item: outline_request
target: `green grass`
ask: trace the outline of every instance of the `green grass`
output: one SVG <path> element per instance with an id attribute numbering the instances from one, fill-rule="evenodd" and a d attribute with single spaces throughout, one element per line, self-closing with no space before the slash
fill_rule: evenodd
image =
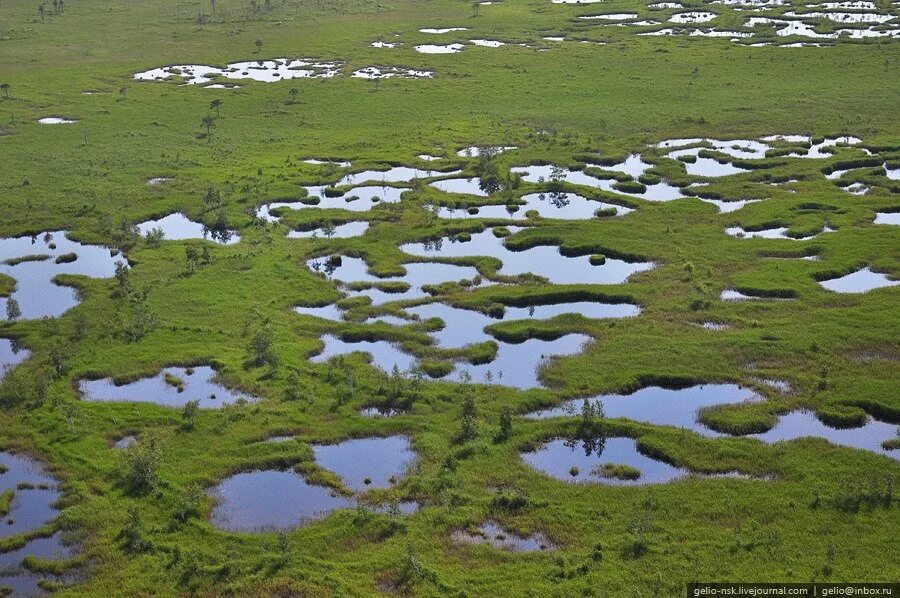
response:
<path id="1" fill-rule="evenodd" d="M 606 0 L 601 9 L 512 0 L 479 9 L 455 0 L 276 2 L 262 21 L 244 20 L 239 2 L 218 0 L 217 16 L 207 4 L 69 1 L 65 12 L 41 20 L 35 5 L 11 1 L 0 4 L 0 83 L 10 83 L 8 101 L 0 93 L 0 161 L 0 236 L 66 229 L 78 240 L 127 248 L 133 284 L 159 324 L 138 342 L 126 339 L 138 308 L 111 280 L 64 277 L 82 296 L 80 305 L 56 320 L 0 322 L 0 336 L 19 338 L 33 355 L 0 384 L 0 446 L 34 452 L 61 478 L 65 492 L 56 526 L 80 539 L 89 576 L 60 595 L 233 594 L 369 595 L 398 586 L 412 594 L 523 595 L 677 595 L 691 580 L 895 581 L 896 499 L 878 500 L 900 477 L 897 460 L 809 439 L 768 446 L 746 438 L 714 438 L 628 420 L 607 421 L 609 433 L 637 438 L 642 452 L 700 473 L 742 472 L 760 479 L 692 477 L 656 486 L 571 485 L 545 477 L 522 464 L 519 452 L 576 430 L 576 421 L 515 419 L 508 439 L 497 441 L 503 407 L 518 414 L 571 397 L 629 390 L 663 381 L 731 381 L 753 386 L 756 377 L 788 380 L 795 391 L 785 396 L 763 389 L 766 402 L 704 410 L 701 421 L 730 434 L 763 431 L 790 409 L 811 408 L 827 423 L 857 423 L 865 414 L 900 423 L 897 289 L 854 295 L 829 294 L 816 281 L 866 266 L 900 276 L 900 231 L 871 224 L 875 211 L 897 211 L 899 186 L 878 167 L 900 161 L 896 42 L 842 42 L 832 49 L 747 48 L 717 39 L 637 37 L 624 28 L 588 26 L 572 17 L 597 12 L 652 12 L 633 0 Z M 302 184 L 336 182 L 340 171 L 301 162 L 310 157 L 350 159 L 356 170 L 400 164 L 475 172 L 477 160 L 456 157 L 459 147 L 494 143 L 521 148 L 494 158 L 503 177 L 510 167 L 539 162 L 593 170 L 640 151 L 655 167 L 639 181 L 616 175 L 618 190 L 667 181 L 687 183 L 682 166 L 645 145 L 671 137 L 755 138 L 774 133 L 859 135 L 879 160 L 842 148 L 823 160 L 794 159 L 777 150 L 750 171 L 694 189 L 700 198 L 761 200 L 729 214 L 697 199 L 655 203 L 567 184 L 563 190 L 637 209 L 631 215 L 570 222 L 535 218 L 506 241 L 513 249 L 555 244 L 567 255 L 650 260 L 658 265 L 623 284 L 554 286 L 536 283 L 438 289 L 450 304 L 499 315 L 504 307 L 577 299 L 637 303 L 642 314 L 625 320 L 592 320 L 576 316 L 494 325 L 496 336 L 515 341 L 578 332 L 596 339 L 582 354 L 550 363 L 541 373 L 547 387 L 523 392 L 497 386 L 442 383 L 451 359 L 487 362 L 495 344 L 445 351 L 428 344 L 428 322 L 402 329 L 357 323 L 366 316 L 398 312 L 349 298 L 353 321 L 333 323 L 293 313 L 293 305 L 326 305 L 340 297 L 331 283 L 306 269 L 307 259 L 338 254 L 364 258 L 377 274 L 402 273 L 402 243 L 449 236 L 463 240 L 484 228 L 480 220 L 437 220 L 423 205 L 506 203 L 548 187 L 521 182 L 485 203 L 418 185 L 398 204 L 380 203 L 368 212 L 281 210 L 282 224 L 263 227 L 249 216 L 262 203 L 303 198 Z M 314 466 L 309 443 L 400 433 L 409 435 L 420 458 L 410 477 L 378 497 L 421 501 L 419 513 L 398 519 L 346 510 L 286 534 L 227 534 L 207 522 L 214 501 L 203 491 L 231 473 L 261 467 L 294 466 L 324 484 L 340 485 L 333 475 Z M 266 84 L 247 82 L 234 91 L 132 81 L 135 72 L 169 64 L 214 64 L 284 56 L 345 60 L 345 73 L 371 65 L 434 69 L 434 79 L 366 81 L 347 76 Z M 260 397 L 254 404 L 199 411 L 192 427 L 183 426 L 180 411 L 149 404 L 92 403 L 78 399 L 79 378 L 137 379 L 169 365 L 214 364 L 224 383 Z M 184 242 L 152 243 L 118 233 L 119 225 L 181 211 L 194 220 L 214 223 L 220 210 L 243 239 L 233 246 L 209 245 L 210 263 L 188 269 Z M 351 339 L 393 339 L 423 358 L 426 380 L 400 382 L 370 368 L 360 354 L 329 364 L 309 363 L 326 332 Z M 552 556 L 456 546 L 448 535 L 492 517 L 524 534 L 543 531 L 559 549 Z M 159 437 L 158 481 L 150 491 L 133 492 L 125 457 L 108 443 L 126 433 Z M 364 236 L 346 239 L 287 239 L 286 231 L 360 219 L 373 224 Z M 468 48 L 455 55 L 418 55 L 412 46 L 473 38 L 528 42 L 535 47 Z M 826 223 L 838 230 L 807 241 L 731 238 L 723 229 L 786 226 L 793 237 L 814 234 Z M 270 330 L 278 366 L 253 366 L 248 346 L 262 330 Z M 461 407 L 467 393 L 478 403 L 477 438 L 460 445 Z M 857 167 L 842 178 L 871 185 L 865 196 L 846 195 L 824 173 Z M 747 290 L 789 301 L 720 302 L 723 289 Z M 356 410 L 373 405 L 400 407 L 404 414 L 385 419 L 362 419 Z M 500 263 L 484 257 L 453 260 L 493 277 Z M 198 137 L 213 99 L 224 101 L 210 137 Z M 717 29 L 741 27 L 739 14 L 717 4 Z M 563 33 L 608 44 L 543 43 L 542 36 Z M 419 27 L 468 26 L 467 32 L 428 36 Z M 39 125 L 36 119 L 51 114 L 77 119 L 74 125 Z M 393 50 L 368 47 L 376 38 L 391 41 L 396 31 L 405 45 Z M 259 443 L 271 434 L 296 434 L 297 443 Z M 221 208 L 203 202 L 213 184 L 221 193 Z M 14 291 L 14 281 L 0 273 L 0 297 Z M 731 325 L 718 333 L 697 326 L 708 320 Z M 433 164 L 415 158 L 423 152 L 447 157 Z M 642 541 L 632 533 L 637 520 L 647 523 Z M 156 175 L 173 178 L 162 186 L 145 184 Z"/>

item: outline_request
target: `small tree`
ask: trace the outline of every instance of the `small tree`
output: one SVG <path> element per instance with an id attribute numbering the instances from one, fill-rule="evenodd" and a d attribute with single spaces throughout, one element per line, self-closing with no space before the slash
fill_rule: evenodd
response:
<path id="1" fill-rule="evenodd" d="M 135 506 L 130 506 L 128 520 L 120 532 L 119 537 L 122 541 L 126 551 L 133 553 L 145 552 L 151 548 L 151 542 L 147 539 L 139 509 Z"/>
<path id="2" fill-rule="evenodd" d="M 46 7 L 44 1 L 39 4 L 38 10 L 40 14 L 42 22 L 45 18 Z"/>
<path id="3" fill-rule="evenodd" d="M 210 207 L 215 206 L 221 203 L 221 195 L 218 187 L 214 185 L 210 185 L 204 197 L 204 203 Z"/>
<path id="4" fill-rule="evenodd" d="M 277 355 L 273 349 L 274 339 L 271 331 L 268 327 L 256 333 L 251 341 L 249 348 L 252 362 L 256 365 L 260 366 L 268 364 L 274 367 L 277 365 Z"/>
<path id="5" fill-rule="evenodd" d="M 263 43 L 261 39 L 257 39 L 254 41 L 254 45 L 257 53 L 262 49 Z"/>
<path id="6" fill-rule="evenodd" d="M 127 448 L 125 454 L 125 469 L 126 483 L 135 491 L 146 491 L 155 487 L 158 481 L 158 468 L 161 456 L 161 451 L 155 436 L 149 435 L 140 439 Z"/>
<path id="7" fill-rule="evenodd" d="M 153 247 L 158 247 L 164 239 L 165 235 L 164 230 L 160 227 L 154 227 L 146 233 L 145 237 L 147 242 L 148 246 Z"/>
<path id="8" fill-rule="evenodd" d="M 195 245 L 191 244 L 185 247 L 185 251 L 187 266 L 187 272 L 190 274 L 196 271 L 201 265 L 201 254 L 199 249 Z"/>
<path id="9" fill-rule="evenodd" d="M 196 425 L 196 419 L 199 408 L 199 400 L 191 400 L 185 404 L 182 410 L 182 428 L 186 430 L 193 430 Z"/>
<path id="10" fill-rule="evenodd" d="M 201 122 L 206 129 L 207 136 L 211 136 L 211 128 L 215 125 L 216 117 L 210 114 L 203 117 Z"/>
<path id="11" fill-rule="evenodd" d="M 297 88 L 293 87 L 289 90 L 289 104 L 293 104 L 297 103 L 298 93 L 299 93 Z"/>
<path id="12" fill-rule="evenodd" d="M 473 395 L 468 395 L 464 401 L 463 405 L 461 427 L 459 437 L 462 442 L 473 440 L 477 437 L 477 409 Z"/>
<path id="13" fill-rule="evenodd" d="M 14 321 L 19 319 L 22 315 L 20 307 L 17 301 L 13 298 L 9 297 L 6 303 L 6 307 L 7 319 L 10 321 Z"/>
<path id="14" fill-rule="evenodd" d="M 220 108 L 223 103 L 224 102 L 220 99 L 216 98 L 217 99 L 213 99 L 210 103 L 210 109 L 212 109 L 216 110 L 217 117 L 220 116 Z"/>
<path id="15" fill-rule="evenodd" d="M 9 100 L 9 95 L 10 85 L 11 84 L 3 82 L 5 83 L 0 83 L 0 88 L 4 93 L 4 99 Z"/>
<path id="16" fill-rule="evenodd" d="M 501 409 L 500 424 L 500 429 L 496 439 L 501 442 L 508 440 L 512 433 L 513 425 L 513 415 L 511 407 L 507 405 Z"/>

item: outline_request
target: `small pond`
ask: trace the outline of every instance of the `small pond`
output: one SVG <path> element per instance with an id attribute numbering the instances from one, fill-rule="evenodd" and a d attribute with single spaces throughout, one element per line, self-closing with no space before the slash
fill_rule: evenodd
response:
<path id="1" fill-rule="evenodd" d="M 855 272 L 836 278 L 820 281 L 821 286 L 830 291 L 841 293 L 865 293 L 875 289 L 900 285 L 900 280 L 891 280 L 886 274 L 872 271 L 868 266 Z"/>
<path id="2" fill-rule="evenodd" d="M 347 488 L 354 492 L 365 492 L 372 489 L 382 489 L 390 487 L 400 480 L 416 459 L 408 438 L 403 436 L 382 437 L 353 439 L 334 444 L 312 445 L 316 461 L 320 466 L 337 474 Z"/>
<path id="3" fill-rule="evenodd" d="M 145 236 L 154 229 L 161 229 L 164 235 L 163 239 L 172 240 L 203 239 L 226 245 L 237 243 L 241 238 L 234 230 L 211 228 L 204 224 L 192 221 L 183 214 L 179 213 L 174 213 L 159 219 L 146 221 L 137 225 L 140 234 Z"/>
<path id="4" fill-rule="evenodd" d="M 124 258 L 115 251 L 103 246 L 86 245 L 69 239 L 64 231 L 55 231 L 33 236 L 0 239 L 0 273 L 10 276 L 16 280 L 16 288 L 11 297 L 17 301 L 21 310 L 23 319 L 35 319 L 45 317 L 58 317 L 79 303 L 77 289 L 55 284 L 52 279 L 59 274 L 80 275 L 97 278 L 108 278 L 114 275 L 117 262 L 125 262 Z M 0 320 L 6 319 L 5 309 L 0 312 Z"/>
<path id="5" fill-rule="evenodd" d="M 646 387 L 629 394 L 603 394 L 588 398 L 593 403 L 597 401 L 602 403 L 605 415 L 610 418 L 621 417 L 650 423 L 655 425 L 672 426 L 688 429 L 706 436 L 720 436 L 697 421 L 698 410 L 705 407 L 763 401 L 764 397 L 752 390 L 735 384 L 702 384 L 685 388 L 665 388 L 656 386 Z M 579 416 L 583 403 L 583 399 L 574 399 L 560 406 L 528 414 L 527 417 L 537 419 Z"/>
<path id="6" fill-rule="evenodd" d="M 544 533 L 540 532 L 527 536 L 521 536 L 505 529 L 496 522 L 489 520 L 480 525 L 475 531 L 461 530 L 456 530 L 452 532 L 450 537 L 452 542 L 462 545 L 468 545 L 487 544 L 495 548 L 508 551 L 517 552 L 551 551 L 557 548 Z"/>
<path id="7" fill-rule="evenodd" d="M 642 485 L 668 482 L 687 475 L 688 471 L 648 457 L 639 452 L 636 447 L 636 441 L 630 438 L 616 437 L 607 437 L 601 451 L 591 443 L 561 439 L 556 439 L 533 451 L 523 453 L 522 457 L 526 464 L 547 475 L 562 481 L 579 483 L 590 482 L 617 485 Z M 612 466 L 627 466 L 627 471 L 623 468 L 618 470 Z M 635 470 L 640 473 L 635 479 Z"/>
<path id="8" fill-rule="evenodd" d="M 219 408 L 225 405 L 234 403 L 241 399 L 253 402 L 253 397 L 229 389 L 217 381 L 216 371 L 210 366 L 200 366 L 192 368 L 176 367 L 164 368 L 157 376 L 141 378 L 133 382 L 118 385 L 110 378 L 94 380 L 80 380 L 79 389 L 85 400 L 95 402 L 146 402 L 171 407 L 182 407 L 190 401 L 199 401 L 200 408 Z"/>

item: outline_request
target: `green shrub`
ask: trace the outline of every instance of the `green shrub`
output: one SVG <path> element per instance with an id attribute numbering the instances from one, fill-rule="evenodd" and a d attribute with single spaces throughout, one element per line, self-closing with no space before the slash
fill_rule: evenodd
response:
<path id="1" fill-rule="evenodd" d="M 55 260 L 55 264 L 63 264 L 75 262 L 78 258 L 77 254 L 73 252 L 68 253 L 57 256 Z"/>
<path id="2" fill-rule="evenodd" d="M 184 392 L 185 384 L 184 380 L 173 374 L 166 372 L 164 375 L 164 380 L 166 384 L 176 389 L 178 393 Z"/>
<path id="3" fill-rule="evenodd" d="M 816 411 L 817 418 L 825 424 L 834 428 L 856 428 L 864 425 L 869 417 L 860 407 L 838 403 L 831 403 L 819 407 Z"/>
<path id="4" fill-rule="evenodd" d="M 441 378 L 449 374 L 454 368 L 453 364 L 445 361 L 431 360 L 422 360 L 420 364 L 423 371 L 432 378 Z"/>
<path id="5" fill-rule="evenodd" d="M 631 193 L 640 194 L 645 193 L 647 189 L 645 185 L 636 181 L 621 181 L 614 183 L 613 188 L 624 193 Z"/>
<path id="6" fill-rule="evenodd" d="M 596 266 L 600 266 L 606 263 L 606 257 L 602 254 L 594 254 L 589 257 L 590 264 Z"/>
<path id="7" fill-rule="evenodd" d="M 636 480 L 641 477 L 641 473 L 639 469 L 625 464 L 604 463 L 596 467 L 592 473 L 602 478 L 608 479 L 625 480 Z"/>

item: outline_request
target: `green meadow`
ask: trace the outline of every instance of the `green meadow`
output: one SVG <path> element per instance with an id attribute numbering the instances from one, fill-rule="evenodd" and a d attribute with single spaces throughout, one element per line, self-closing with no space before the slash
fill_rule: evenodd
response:
<path id="1" fill-rule="evenodd" d="M 827 47 L 778 47 L 807 39 L 778 36 L 771 27 L 745 28 L 749 14 L 729 5 L 687 0 L 683 9 L 718 13 L 704 28 L 755 32 L 753 38 L 636 35 L 635 29 L 576 18 L 601 13 L 630 13 L 662 23 L 679 9 L 654 10 L 635 0 L 576 5 L 530 0 L 475 4 L 458 0 L 215 0 L 66 0 L 60 4 L 4 0 L 0 13 L 0 239 L 68 230 L 69 239 L 122 252 L 129 267 L 117 276 L 59 275 L 56 284 L 75 289 L 78 304 L 55 317 L 9 317 L 21 283 L 14 274 L 45 249 L 12 255 L 0 271 L 0 340 L 13 339 L 30 354 L 0 380 L 0 451 L 29 455 L 60 481 L 59 515 L 26 534 L 0 534 L 0 555 L 58 531 L 76 550 L 69 559 L 31 558 L 21 566 L 59 596 L 675 596 L 695 581 L 892 582 L 900 578 L 897 556 L 900 429 L 874 452 L 815 436 L 766 443 L 746 435 L 767 432 L 789 413 L 810 413 L 834 430 L 900 422 L 900 289 L 888 286 L 861 293 L 830 292 L 819 283 L 867 268 L 900 279 L 900 229 L 872 220 L 899 210 L 900 122 L 900 39 L 826 39 Z M 268 469 L 290 470 L 358 504 L 283 530 L 229 531 L 212 524 L 219 482 L 235 474 Z M 476 252 L 464 257 L 413 256 L 400 246 L 443 238 L 455 241 L 503 227 L 510 250 L 555 246 L 563 255 L 654 264 L 619 284 L 562 284 L 502 274 L 502 261 Z M 709 433 L 622 417 L 527 418 L 525 414 L 573 399 L 706 383 L 739 384 L 764 400 L 703 408 L 696 416 Z M 527 466 L 520 455 L 558 438 L 583 438 L 633 438 L 640 453 L 690 473 L 665 483 L 571 483 Z M 510 307 L 588 301 L 639 306 L 637 317 L 601 320 L 570 312 L 550 319 L 497 319 L 485 344 L 441 348 L 430 337 L 443 323 L 411 320 L 404 327 L 374 320 L 435 300 L 494 316 Z M 219 383 L 253 399 L 215 408 L 91 400 L 79 391 L 81 381 L 110 378 L 123 385 L 177 366 L 214 366 Z M 417 457 L 401 480 L 355 498 L 339 476 L 316 462 L 311 445 L 394 435 L 407 436 Z M 434 285 L 407 302 L 374 302 L 308 268 L 310 259 L 363 258 L 371 274 L 397 281 L 409 263 L 434 261 L 477 268 L 479 280 Z M 764 156 L 746 160 L 706 148 L 699 155 L 743 168 L 738 174 L 697 179 L 656 143 L 675 138 L 755 140 L 774 134 L 805 134 L 804 148 L 836 135 L 859 138 L 811 160 L 789 153 L 797 144 L 774 140 Z M 341 63 L 337 76 L 273 81 L 213 78 L 239 88 L 206 89 L 175 76 L 160 81 L 136 81 L 134 74 L 170 65 L 225 65 L 280 58 Z M 575 355 L 541 360 L 538 388 L 516 389 L 495 378 L 458 381 L 448 372 L 491 361 L 499 347 L 578 334 L 591 338 Z M 589 218 L 440 218 L 430 206 L 507 205 L 530 193 L 565 191 L 635 211 Z M 388 184 L 407 189 L 399 202 L 374 201 L 369 209 L 316 208 L 305 186 L 335 184 L 345 173 L 398 166 L 427 170 L 421 178 Z M 419 360 L 415 373 L 379 369 L 364 351 L 318 361 L 326 335 L 349 341 L 388 341 Z M 240 235 L 233 245 L 141 235 L 134 225 L 175 213 Z M 521 536 L 540 534 L 553 542 L 546 550 L 519 552 L 453 541 L 454 531 L 476 529 L 487 520 Z M 618 181 L 616 190 L 516 176 L 511 168 L 549 163 Z M 491 177 L 498 182 L 489 197 L 441 192 L 428 183 L 439 178 Z M 346 238 L 293 238 L 288 233 L 364 220 L 366 233 Z M 431 77 L 368 80 L 350 75 L 368 66 L 427 70 Z M 681 189 L 685 197 L 664 203 L 640 198 L 642 189 L 662 181 Z M 336 303 L 347 317 L 339 322 L 296 313 L 292 308 Z M 604 169 L 634 154 L 651 167 L 638 178 Z M 725 233 L 731 226 L 750 232 L 784 227 L 787 238 L 742 238 Z M 464 43 L 456 54 L 420 54 L 415 45 Z M 518 148 L 479 158 L 456 154 L 469 146 Z M 17 488 L 0 493 L 0 515 L 15 514 Z M 380 511 L 374 504 L 416 501 L 412 514 Z M 274 211 L 271 223 L 255 216 L 262 205 L 307 202 Z M 752 201 L 726 213 L 706 200 Z M 394 417 L 362 417 L 360 409 L 396 408 Z M 878 0 L 875 11 L 900 18 L 896 4 Z M 634 468 L 617 462 L 606 473 L 628 479 Z M 756 297 L 745 301 L 722 301 L 728 289 Z M 304 162 L 309 159 L 349 161 L 349 168 Z M 504 41 L 499 48 L 471 45 L 471 38 Z M 112 447 L 124 435 L 138 439 L 127 450 Z M 0 595 L 17 593 L 0 572 Z M 846 26 L 817 20 L 820 33 Z M 40 124 L 45 117 L 67 118 L 71 124 Z M 466 27 L 438 35 L 419 29 Z M 809 10 L 799 1 L 774 10 Z"/>

